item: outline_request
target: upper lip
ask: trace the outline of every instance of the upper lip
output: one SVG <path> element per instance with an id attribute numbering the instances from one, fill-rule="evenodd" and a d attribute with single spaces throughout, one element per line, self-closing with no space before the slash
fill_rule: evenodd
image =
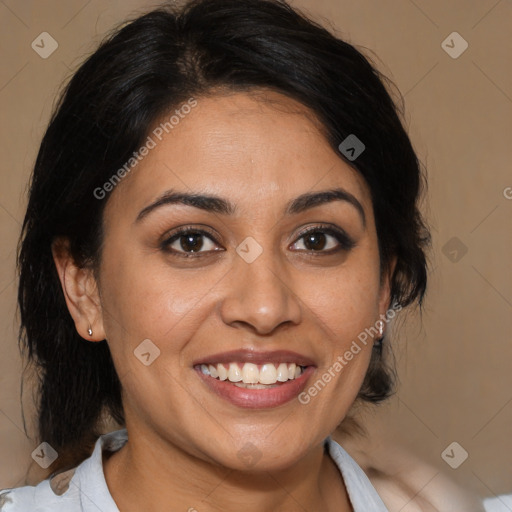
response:
<path id="1" fill-rule="evenodd" d="M 260 365 L 267 363 L 294 363 L 301 366 L 315 366 L 314 361 L 308 357 L 295 352 L 286 350 L 266 351 L 259 351 L 244 349 L 235 350 L 219 353 L 203 357 L 193 362 L 193 366 L 204 364 L 210 364 L 214 365 L 222 363 L 239 362 L 249 362 Z"/>

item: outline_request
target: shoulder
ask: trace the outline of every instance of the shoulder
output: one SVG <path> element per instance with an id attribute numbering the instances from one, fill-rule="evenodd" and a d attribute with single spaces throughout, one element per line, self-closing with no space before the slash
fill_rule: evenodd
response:
<path id="1" fill-rule="evenodd" d="M 61 470 L 34 486 L 28 485 L 21 487 L 4 489 L 0 490 L 0 512 L 97 512 L 98 507 L 104 512 L 119 512 L 109 492 L 103 473 L 102 456 L 104 451 L 115 451 L 121 448 L 127 441 L 127 430 L 123 428 L 100 436 L 97 440 L 91 455 L 74 468 Z"/>
<path id="2" fill-rule="evenodd" d="M 337 437 L 346 449 L 358 463 L 364 471 L 389 510 L 398 510 L 406 504 L 408 512 L 444 512 L 448 510 L 463 510 L 467 512 L 484 512 L 482 500 L 459 486 L 446 475 L 418 458 L 407 450 L 395 444 L 371 442 L 367 439 L 352 438 L 338 435 Z"/>
<path id="3" fill-rule="evenodd" d="M 59 473 L 42 481 L 38 484 L 34 486 L 29 485 L 20 487 L 4 489 L 0 490 L 0 512 L 24 512 L 28 511 L 47 512 L 73 512 L 79 510 L 79 498 L 76 486 L 69 486 L 76 471 L 76 467 Z"/>

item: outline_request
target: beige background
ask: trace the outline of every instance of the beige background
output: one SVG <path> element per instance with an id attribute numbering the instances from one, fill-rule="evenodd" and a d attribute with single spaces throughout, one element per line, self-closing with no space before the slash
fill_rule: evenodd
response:
<path id="1" fill-rule="evenodd" d="M 406 123 L 417 152 L 428 170 L 429 188 L 424 209 L 433 233 L 430 280 L 423 320 L 413 313 L 397 323 L 399 337 L 393 340 L 401 382 L 398 395 L 366 417 L 372 438 L 406 447 L 437 470 L 422 485 L 426 490 L 442 472 L 483 496 L 512 490 L 512 258 L 512 198 L 511 160 L 512 104 L 512 38 L 512 2 L 508 0 L 453 1 L 401 0 L 295 0 L 294 5 L 302 7 L 368 54 L 375 53 L 378 67 L 393 80 L 405 97 Z M 30 455 L 36 444 L 23 433 L 20 400 L 21 363 L 17 346 L 15 250 L 26 201 L 26 183 L 59 86 L 95 46 L 105 32 L 127 15 L 142 11 L 156 4 L 144 1 L 54 0 L 1 0 L 0 5 L 0 37 L 2 64 L 0 71 L 1 140 L 0 195 L 0 326 L 2 339 L 0 411 L 0 488 L 21 484 L 32 461 Z M 455 471 L 441 459 L 441 452 L 455 440 L 469 453 L 469 458 Z M 45 60 L 30 48 L 33 40 L 44 30 L 58 40 L 58 49 Z M 470 44 L 461 56 L 453 60 L 440 44 L 455 30 Z M 467 248 L 467 253 L 450 253 L 444 245 L 454 236 Z M 31 433 L 31 389 L 24 389 L 23 402 Z"/>

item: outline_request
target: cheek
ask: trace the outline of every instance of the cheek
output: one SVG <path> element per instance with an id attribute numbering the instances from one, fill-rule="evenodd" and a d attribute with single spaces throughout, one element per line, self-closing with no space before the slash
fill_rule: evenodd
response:
<path id="1" fill-rule="evenodd" d="M 163 352 L 177 352 L 197 328 L 205 306 L 200 299 L 209 287 L 196 275 L 182 271 L 171 273 L 168 268 L 158 263 L 151 263 L 151 258 L 137 260 L 132 256 L 122 258 L 110 258 L 110 263 L 106 262 L 102 271 L 102 304 L 105 329 L 112 351 L 120 353 L 121 349 L 129 355 L 143 340 L 149 339 Z"/>
<path id="2" fill-rule="evenodd" d="M 317 323 L 324 326 L 330 339 L 336 346 L 337 351 L 342 350 L 346 344 L 357 338 L 359 334 L 375 324 L 379 317 L 379 270 L 373 259 L 368 258 L 365 263 L 363 259 L 352 265 L 348 265 L 335 274 L 326 274 L 320 279 L 304 281 L 300 288 L 299 295 L 316 318 Z"/>

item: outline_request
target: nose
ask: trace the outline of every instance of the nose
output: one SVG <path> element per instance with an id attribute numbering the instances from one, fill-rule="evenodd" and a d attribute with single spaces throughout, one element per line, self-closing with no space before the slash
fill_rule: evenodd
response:
<path id="1" fill-rule="evenodd" d="M 290 280 L 290 274 L 284 271 L 271 251 L 264 251 L 257 259 L 249 263 L 237 255 L 234 261 L 227 284 L 228 290 L 221 304 L 220 311 L 223 322 L 233 327 L 242 327 L 249 328 L 262 335 L 271 333 L 280 326 L 288 326 L 300 324 L 301 318 L 301 306 L 299 298 L 293 291 L 293 284 Z"/>

